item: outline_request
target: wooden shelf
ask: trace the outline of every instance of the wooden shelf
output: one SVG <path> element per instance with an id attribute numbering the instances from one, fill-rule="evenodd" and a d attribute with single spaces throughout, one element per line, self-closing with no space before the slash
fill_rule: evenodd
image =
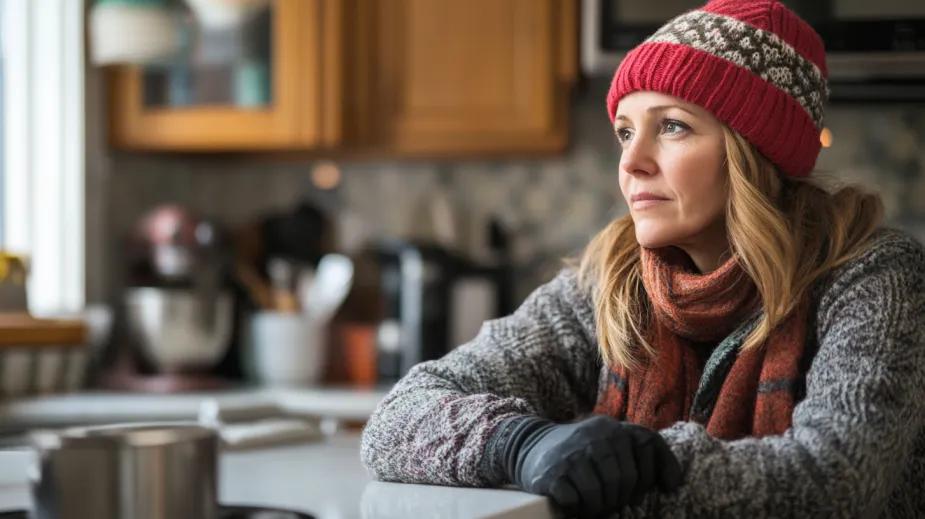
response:
<path id="1" fill-rule="evenodd" d="M 66 347 L 81 347 L 85 345 L 86 333 L 85 325 L 79 321 L 37 319 L 25 314 L 0 313 L 0 348 L 7 347 L 35 346 Z"/>

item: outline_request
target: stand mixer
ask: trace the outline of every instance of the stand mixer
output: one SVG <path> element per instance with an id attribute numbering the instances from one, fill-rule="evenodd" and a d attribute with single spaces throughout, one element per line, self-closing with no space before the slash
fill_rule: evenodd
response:
<path id="1" fill-rule="evenodd" d="M 128 285 L 124 294 L 124 322 L 131 349 L 122 351 L 115 370 L 105 379 L 104 385 L 117 388 L 156 391 L 176 391 L 209 389 L 226 385 L 225 381 L 210 373 L 228 351 L 234 325 L 234 298 L 227 284 L 228 263 L 225 242 L 219 228 L 212 222 L 198 218 L 181 206 L 169 205 L 156 208 L 141 219 L 130 239 Z"/>

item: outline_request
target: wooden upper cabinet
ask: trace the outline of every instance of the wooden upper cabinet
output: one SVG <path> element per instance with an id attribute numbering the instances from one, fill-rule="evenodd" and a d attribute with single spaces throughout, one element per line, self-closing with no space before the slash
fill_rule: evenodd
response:
<path id="1" fill-rule="evenodd" d="M 576 49 L 576 4 L 574 0 L 369 0 L 373 18 L 368 66 L 372 68 L 369 80 L 369 106 L 363 111 L 372 117 L 361 128 L 378 145 L 401 154 L 429 155 L 559 151 L 567 145 L 568 92 L 575 75 Z"/>
<path id="2" fill-rule="evenodd" d="M 124 67 L 113 70 L 109 93 L 111 140 L 116 147 L 138 150 L 202 151 L 311 150 L 368 156 L 443 155 L 469 156 L 504 153 L 561 151 L 567 144 L 569 92 L 577 71 L 577 0 L 274 0 L 262 18 L 254 18 L 240 37 L 217 41 L 200 38 L 183 62 L 166 67 Z"/>
<path id="3" fill-rule="evenodd" d="M 240 35 L 218 34 L 208 43 L 199 43 L 192 55 L 185 62 L 167 67 L 118 67 L 111 72 L 109 96 L 110 140 L 115 147 L 139 150 L 222 151 L 314 148 L 339 144 L 342 131 L 342 4 L 340 0 L 274 0 L 265 12 L 249 22 Z"/>

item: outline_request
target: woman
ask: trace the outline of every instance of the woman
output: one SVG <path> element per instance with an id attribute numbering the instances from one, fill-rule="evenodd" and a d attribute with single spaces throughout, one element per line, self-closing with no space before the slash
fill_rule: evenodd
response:
<path id="1" fill-rule="evenodd" d="M 591 241 L 580 261 L 534 292 L 513 315 L 485 323 L 477 337 L 441 359 L 416 365 L 387 395 L 364 430 L 362 457 L 372 474 L 382 480 L 475 486 L 513 485 L 549 497 L 566 511 L 588 517 L 620 511 L 624 516 L 862 516 L 919 517 L 925 510 L 920 484 L 925 476 L 925 249 L 909 236 L 880 226 L 882 207 L 878 197 L 849 186 L 831 194 L 807 178 L 816 160 L 827 88 L 823 43 L 815 32 L 785 6 L 774 0 L 714 0 L 669 22 L 622 60 L 606 102 L 620 148 L 619 183 L 631 213 L 611 223 Z"/>

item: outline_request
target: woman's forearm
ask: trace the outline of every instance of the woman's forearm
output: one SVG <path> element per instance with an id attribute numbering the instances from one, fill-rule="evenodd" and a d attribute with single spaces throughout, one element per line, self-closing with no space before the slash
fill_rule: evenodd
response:
<path id="1" fill-rule="evenodd" d="M 489 441 L 503 419 L 519 415 L 536 415 L 555 420 L 568 420 L 593 409 L 600 366 L 599 357 L 589 333 L 593 334 L 593 313 L 587 301 L 577 289 L 574 271 L 564 271 L 553 280 L 537 289 L 512 315 L 485 323 L 476 338 L 440 359 L 419 364 L 400 380 L 375 411 L 363 432 L 362 460 L 374 477 L 383 480 L 458 485 L 495 485 L 503 482 L 492 457 L 485 454 Z"/>

